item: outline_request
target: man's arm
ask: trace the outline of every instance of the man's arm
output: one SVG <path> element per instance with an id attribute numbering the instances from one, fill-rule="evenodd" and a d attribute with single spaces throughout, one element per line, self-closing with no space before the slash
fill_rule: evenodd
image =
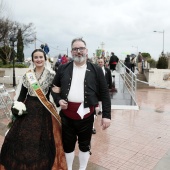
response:
<path id="1" fill-rule="evenodd" d="M 98 70 L 98 74 L 99 88 L 99 92 L 102 103 L 102 108 L 103 112 L 102 117 L 103 118 L 111 119 L 111 102 L 108 88 L 106 80 L 103 73 L 102 69 L 99 66 Z"/>
<path id="2" fill-rule="evenodd" d="M 100 93 L 102 101 L 102 108 L 103 112 L 102 110 L 103 115 L 102 113 L 101 125 L 103 130 L 107 129 L 110 125 L 111 121 L 111 102 L 109 92 L 107 85 L 107 83 L 105 80 L 104 82 L 105 78 L 102 70 L 100 70 L 99 69 L 99 74 L 100 74 L 99 78 L 100 88 Z M 102 71 L 102 74 L 101 72 Z"/>
<path id="3" fill-rule="evenodd" d="M 57 107 L 61 106 L 59 104 L 59 100 L 61 100 L 60 93 L 60 78 L 59 73 L 60 75 L 60 68 L 62 67 L 59 67 L 57 73 L 54 78 L 53 82 L 52 83 L 53 87 L 51 89 L 51 94 L 56 105 Z"/>
<path id="4" fill-rule="evenodd" d="M 68 103 L 64 100 L 60 98 L 60 87 L 54 86 L 52 89 L 51 93 L 53 97 L 54 99 L 55 97 L 54 101 L 59 108 L 60 105 L 61 109 L 67 109 L 68 105 Z"/>

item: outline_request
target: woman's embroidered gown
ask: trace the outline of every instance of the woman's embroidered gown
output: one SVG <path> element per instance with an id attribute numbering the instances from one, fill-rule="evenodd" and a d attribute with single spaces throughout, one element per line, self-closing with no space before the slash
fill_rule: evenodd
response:
<path id="1" fill-rule="evenodd" d="M 23 75 L 23 81 L 21 91 L 18 100 L 24 102 L 28 113 L 18 118 L 13 124 L 11 128 L 5 137 L 4 142 L 1 149 L 0 160 L 0 164 L 1 170 L 5 169 L 6 170 L 67 170 L 66 162 L 61 140 L 60 126 L 57 121 L 45 107 L 35 95 L 29 84 L 28 80 L 26 79 L 26 75 Z M 54 75 L 49 71 L 45 69 L 39 83 L 45 95 L 49 99 L 50 88 Z"/>

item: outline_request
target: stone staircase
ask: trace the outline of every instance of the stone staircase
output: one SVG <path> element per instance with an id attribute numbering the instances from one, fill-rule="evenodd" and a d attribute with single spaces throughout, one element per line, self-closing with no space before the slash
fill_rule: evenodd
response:
<path id="1" fill-rule="evenodd" d="M 143 74 L 137 74 L 137 79 L 141 81 L 137 81 L 137 89 L 146 88 L 156 88 L 152 86 L 149 86 L 149 84 L 147 84 L 146 85 L 147 81 L 145 75 Z M 143 82 L 139 82 L 142 81 L 143 81 Z M 145 84 L 144 81 L 145 82 L 146 82 Z"/>

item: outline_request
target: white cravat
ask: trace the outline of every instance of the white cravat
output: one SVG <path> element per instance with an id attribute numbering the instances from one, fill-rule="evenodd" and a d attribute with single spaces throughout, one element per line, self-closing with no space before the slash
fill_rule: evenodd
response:
<path id="1" fill-rule="evenodd" d="M 105 69 L 103 65 L 102 69 L 105 76 Z"/>

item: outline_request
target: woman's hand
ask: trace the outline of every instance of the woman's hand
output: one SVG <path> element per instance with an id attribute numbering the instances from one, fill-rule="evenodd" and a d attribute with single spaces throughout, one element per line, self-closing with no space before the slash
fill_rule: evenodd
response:
<path id="1" fill-rule="evenodd" d="M 68 105 L 68 104 L 65 100 L 61 99 L 59 102 L 61 109 L 67 109 Z"/>

